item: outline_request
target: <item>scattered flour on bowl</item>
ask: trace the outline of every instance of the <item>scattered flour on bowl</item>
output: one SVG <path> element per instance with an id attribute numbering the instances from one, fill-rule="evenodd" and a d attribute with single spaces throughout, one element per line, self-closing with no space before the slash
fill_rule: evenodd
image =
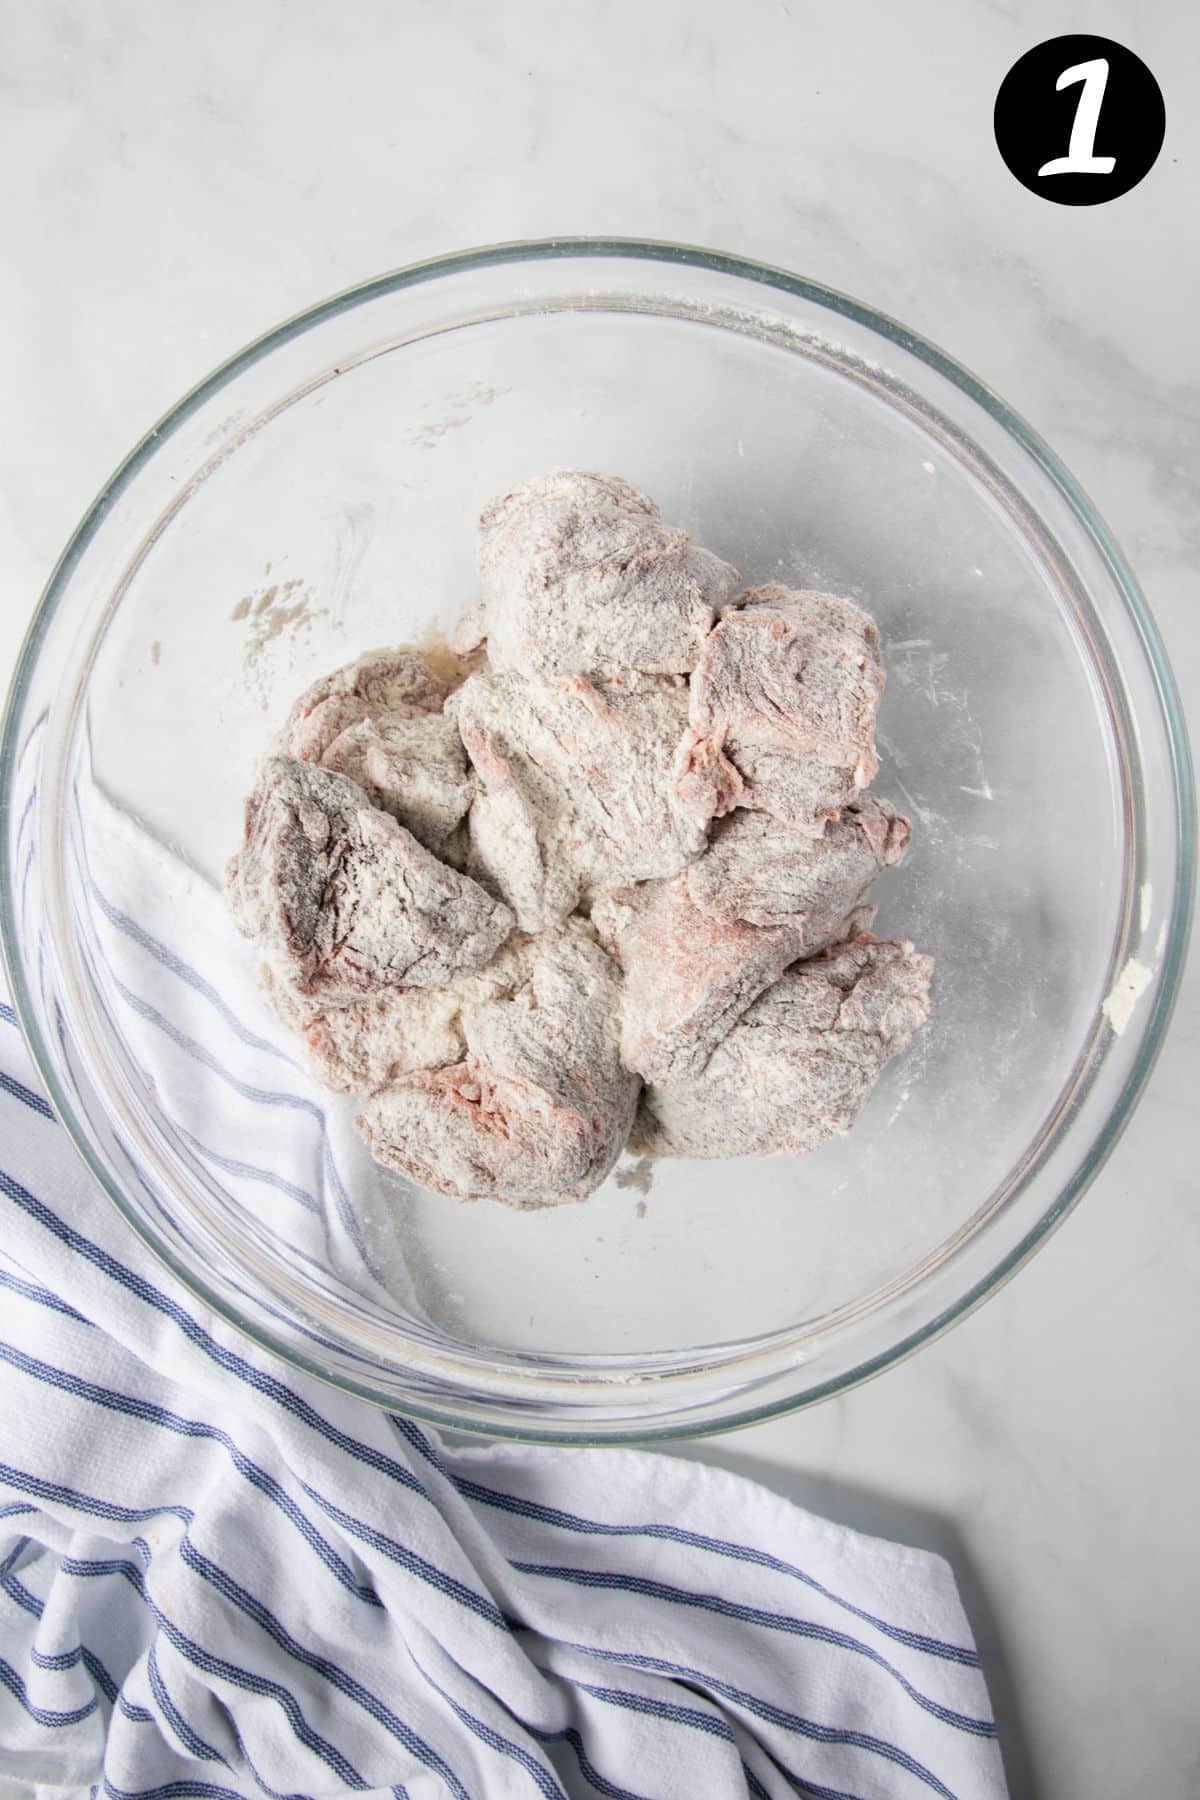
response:
<path id="1" fill-rule="evenodd" d="M 326 616 L 326 608 L 314 608 L 312 592 L 298 576 L 242 596 L 229 615 L 233 622 L 250 621 L 245 663 L 251 667 L 258 661 L 267 645 L 289 632 L 309 629 L 316 618 Z"/>
<path id="2" fill-rule="evenodd" d="M 635 1191 L 645 1197 L 651 1190 L 654 1174 L 654 1159 L 648 1156 L 640 1156 L 627 1167 L 618 1167 L 614 1176 L 616 1186 L 621 1189 Z M 638 1216 L 644 1216 L 644 1205 L 639 1205 Z"/>
<path id="3" fill-rule="evenodd" d="M 273 650 L 287 648 L 294 653 L 287 658 L 289 666 L 295 661 L 294 650 L 309 637 L 317 620 L 327 620 L 336 629 L 340 622 L 331 617 L 329 606 L 316 606 L 313 588 L 300 577 L 266 582 L 272 565 L 268 561 L 264 570 L 264 584 L 246 591 L 235 603 L 229 615 L 231 623 L 246 625 L 246 640 L 242 660 L 243 677 L 247 688 L 256 693 L 262 711 L 269 711 L 273 700 L 273 684 L 269 668 Z"/>
<path id="4" fill-rule="evenodd" d="M 436 449 L 447 434 L 471 424 L 476 408 L 490 405 L 512 390 L 478 382 L 459 392 L 446 397 L 446 404 L 455 409 L 419 426 L 409 434 L 409 442 L 418 447 L 431 450 Z"/>

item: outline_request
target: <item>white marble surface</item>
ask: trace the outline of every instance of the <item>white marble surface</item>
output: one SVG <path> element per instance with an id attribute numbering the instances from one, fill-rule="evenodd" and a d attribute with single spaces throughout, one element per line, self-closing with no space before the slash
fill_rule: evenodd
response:
<path id="1" fill-rule="evenodd" d="M 1148 589 L 1189 705 L 1200 701 L 1200 640 L 1193 573 L 1200 548 L 1200 380 L 1193 316 L 1200 301 L 1200 236 L 1194 227 L 1200 27 L 1184 8 L 1108 2 L 1046 10 L 1018 0 L 927 0 L 824 8 L 798 0 L 662 0 L 516 1 L 492 10 L 461 0 L 256 0 L 253 5 L 44 0 L 0 10 L 0 217 L 6 278 L 0 285 L 0 665 L 6 669 L 52 559 L 101 480 L 146 425 L 217 360 L 286 313 L 386 267 L 471 243 L 564 232 L 623 233 L 703 242 L 794 267 L 879 304 L 942 344 L 990 381 L 1060 449 L 1122 539 Z M 1014 1794 L 1054 1800 L 1200 1792 L 1200 1639 L 1196 1632 L 1200 1232 L 1194 1152 L 1200 977 L 1194 964 L 1166 1053 L 1127 1137 L 1076 1215 L 1012 1287 L 918 1359 L 838 1403 L 690 1451 L 748 1472 L 849 1523 L 945 1550 L 957 1568 L 992 1674 Z M 995 86 L 1016 55 L 1055 30 L 1116 35 L 1148 59 L 1166 91 L 1169 139 L 1144 186 L 1106 208 L 1046 206 L 1013 182 L 994 151 L 990 120 Z"/>

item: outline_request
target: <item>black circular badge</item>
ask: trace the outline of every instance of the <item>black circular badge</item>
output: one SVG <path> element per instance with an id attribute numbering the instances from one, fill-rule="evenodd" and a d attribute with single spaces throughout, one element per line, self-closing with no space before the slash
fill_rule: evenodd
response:
<path id="1" fill-rule="evenodd" d="M 1076 206 L 1101 204 L 1127 193 L 1149 173 L 1161 149 L 1165 133 L 1165 106 L 1156 77 L 1137 55 L 1112 39 L 1089 35 L 1063 35 L 1038 44 L 1016 62 L 1002 81 L 994 107 L 994 130 L 998 149 L 1011 174 L 1033 193 L 1058 204 Z"/>

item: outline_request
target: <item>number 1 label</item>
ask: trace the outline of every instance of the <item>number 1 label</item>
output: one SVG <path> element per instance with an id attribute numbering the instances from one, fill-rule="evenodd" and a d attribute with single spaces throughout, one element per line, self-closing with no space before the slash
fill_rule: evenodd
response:
<path id="1" fill-rule="evenodd" d="M 1082 91 L 1078 101 L 1066 155 L 1046 161 L 1037 171 L 1039 177 L 1067 174 L 1112 174 L 1116 160 L 1113 156 L 1096 156 L 1094 146 L 1100 111 L 1109 73 L 1109 62 L 1103 57 L 1067 67 L 1058 77 L 1055 88 L 1059 91 L 1076 83 L 1082 83 Z"/>

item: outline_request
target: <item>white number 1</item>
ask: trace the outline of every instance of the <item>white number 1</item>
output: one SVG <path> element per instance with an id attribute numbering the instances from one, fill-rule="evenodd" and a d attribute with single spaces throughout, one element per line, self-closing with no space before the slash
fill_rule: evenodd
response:
<path id="1" fill-rule="evenodd" d="M 1038 170 L 1039 177 L 1061 174 L 1107 174 L 1113 172 L 1116 158 L 1109 156 L 1097 156 L 1094 152 L 1095 137 L 1109 70 L 1108 60 L 1100 58 L 1068 67 L 1058 78 L 1056 85 L 1058 91 L 1076 83 L 1082 83 L 1083 89 L 1078 102 L 1066 155 L 1046 162 Z"/>

